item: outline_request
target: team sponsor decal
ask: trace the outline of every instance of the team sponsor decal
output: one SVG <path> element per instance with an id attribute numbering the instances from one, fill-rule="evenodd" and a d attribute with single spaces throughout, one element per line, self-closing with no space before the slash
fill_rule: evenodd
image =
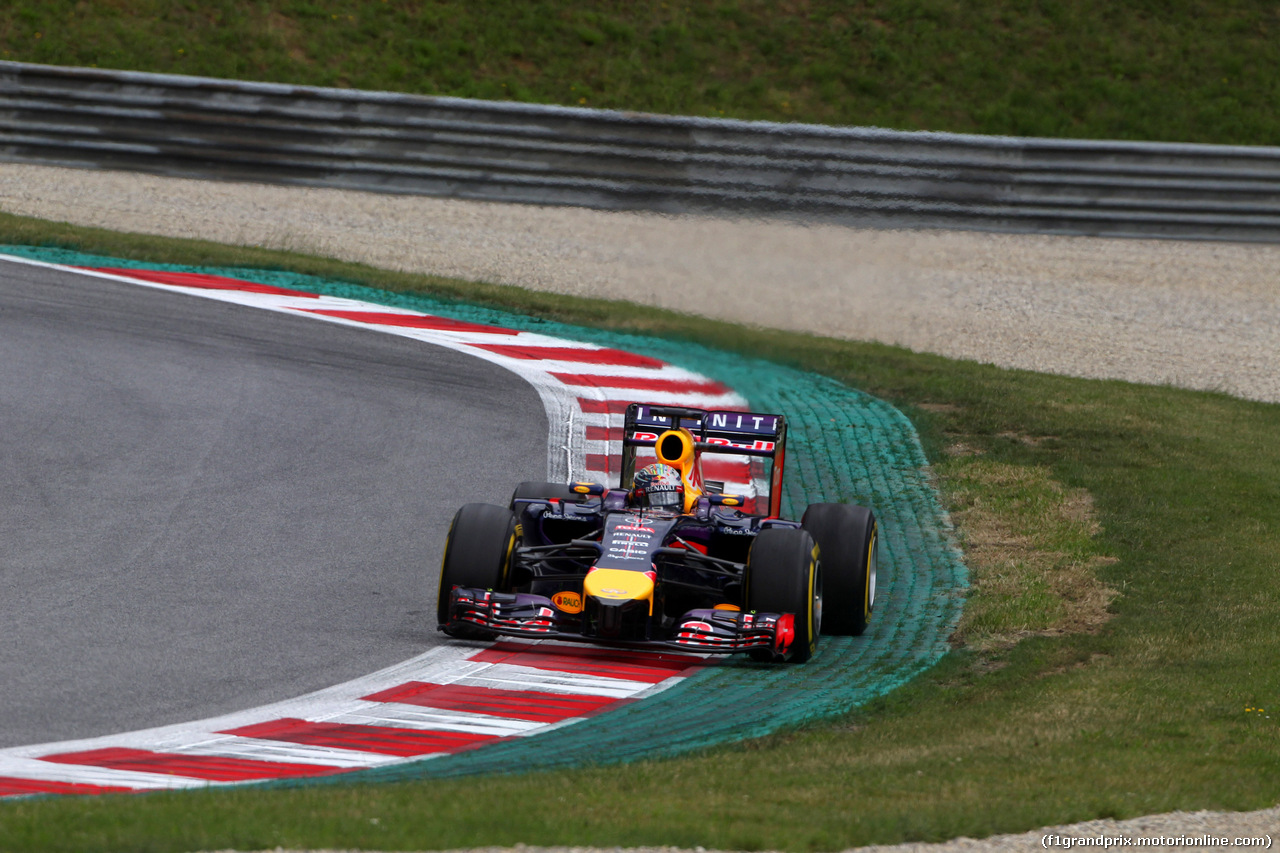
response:
<path id="1" fill-rule="evenodd" d="M 720 411 L 710 411 L 701 425 L 696 418 L 682 418 L 682 424 L 694 429 L 704 424 L 708 429 L 768 435 L 776 435 L 780 418 L 776 415 Z M 641 406 L 637 414 L 637 420 L 648 426 L 656 428 L 667 428 L 672 425 L 673 417 L 653 414 L 649 406 Z"/>
<path id="2" fill-rule="evenodd" d="M 777 432 L 778 416 L 730 412 L 710 412 L 707 416 L 706 422 L 709 429 L 731 429 L 737 431 L 773 434 Z"/>
<path id="3" fill-rule="evenodd" d="M 650 552 L 649 546 L 652 536 L 645 534 L 628 534 L 624 533 L 611 537 L 609 544 L 605 550 L 608 555 L 619 560 L 647 560 Z"/>
<path id="4" fill-rule="evenodd" d="M 776 447 L 775 441 L 756 440 L 750 443 L 734 442 L 724 437 L 710 437 L 703 443 L 720 447 L 761 451 L 773 451 Z M 659 434 L 652 432 L 635 431 L 632 436 L 637 441 L 656 442 Z"/>
<path id="5" fill-rule="evenodd" d="M 621 517 L 608 519 L 601 544 L 602 552 L 595 568 L 614 568 L 635 571 L 647 570 L 651 565 L 654 550 L 666 541 L 666 536 L 676 522 L 676 517 L 655 517 L 648 515 L 632 514 Z"/>
<path id="6" fill-rule="evenodd" d="M 654 528 L 632 523 L 619 523 L 612 526 L 607 535 L 604 553 L 616 560 L 648 560 L 650 555 L 655 537 Z"/>
<path id="7" fill-rule="evenodd" d="M 563 591 L 553 595 L 551 598 L 553 604 L 560 610 L 567 613 L 574 614 L 581 613 L 584 608 L 582 596 L 579 593 L 571 591 Z"/>
<path id="8" fill-rule="evenodd" d="M 746 449 L 762 451 L 773 451 L 776 447 L 776 443 L 772 441 L 756 440 L 749 444 L 744 443 L 734 442 L 724 438 L 714 437 L 709 437 L 705 443 L 711 445 L 741 449 Z"/>

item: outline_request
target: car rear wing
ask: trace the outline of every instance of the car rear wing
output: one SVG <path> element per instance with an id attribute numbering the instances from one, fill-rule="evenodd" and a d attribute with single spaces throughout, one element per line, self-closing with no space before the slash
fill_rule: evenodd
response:
<path id="1" fill-rule="evenodd" d="M 633 403 L 625 411 L 620 488 L 630 488 L 635 474 L 637 455 L 645 448 L 655 448 L 660 437 L 666 431 L 683 427 L 693 435 L 695 449 L 702 460 L 703 487 L 706 492 L 744 494 L 754 512 L 775 517 L 780 514 L 787 422 L 784 415 L 701 409 Z"/>

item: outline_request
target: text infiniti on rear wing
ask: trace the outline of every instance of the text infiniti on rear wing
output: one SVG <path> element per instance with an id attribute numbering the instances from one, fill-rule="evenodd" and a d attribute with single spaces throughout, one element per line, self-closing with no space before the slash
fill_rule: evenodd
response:
<path id="1" fill-rule="evenodd" d="M 775 414 L 707 410 L 633 403 L 626 409 L 623 434 L 623 455 L 620 488 L 630 489 L 639 458 L 642 466 L 654 460 L 652 450 L 664 431 L 683 427 L 691 433 L 701 460 L 702 469 L 699 473 L 706 492 L 738 494 L 746 498 L 749 511 L 759 515 L 780 516 L 786 433 L 785 416 Z"/>

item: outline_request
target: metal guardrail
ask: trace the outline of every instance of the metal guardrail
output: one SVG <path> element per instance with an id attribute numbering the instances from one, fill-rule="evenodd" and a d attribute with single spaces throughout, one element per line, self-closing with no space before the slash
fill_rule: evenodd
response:
<path id="1" fill-rule="evenodd" d="M 490 200 L 671 212 L 712 211 L 751 215 L 785 215 L 855 224 L 1280 242 L 1280 148 L 1015 138 L 661 116 L 596 110 L 0 62 L 0 160 L 94 168 L 130 169 L 170 175 L 345 188 Z"/>

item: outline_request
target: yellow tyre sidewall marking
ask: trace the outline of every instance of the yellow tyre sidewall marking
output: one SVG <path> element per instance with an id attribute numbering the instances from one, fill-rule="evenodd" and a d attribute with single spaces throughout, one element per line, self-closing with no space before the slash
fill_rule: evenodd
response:
<path id="1" fill-rule="evenodd" d="M 872 570 L 878 536 L 878 523 L 873 525 L 872 532 L 869 541 L 864 582 L 864 621 L 869 618 L 872 604 L 871 597 Z"/>
<path id="2" fill-rule="evenodd" d="M 816 544 L 811 551 L 808 572 L 808 606 L 809 646 L 811 654 L 816 652 L 818 628 L 815 622 L 817 615 L 817 610 L 815 606 L 815 596 L 816 574 L 819 550 Z"/>

